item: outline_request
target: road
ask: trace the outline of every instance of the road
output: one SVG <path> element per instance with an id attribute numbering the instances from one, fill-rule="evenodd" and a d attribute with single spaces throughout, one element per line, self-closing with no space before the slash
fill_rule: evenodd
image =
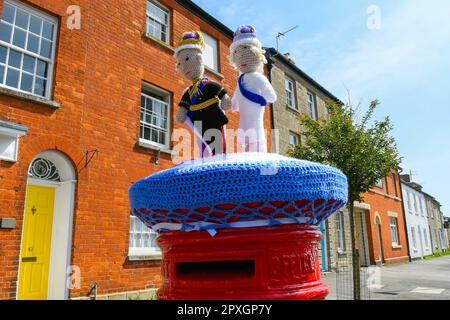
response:
<path id="1" fill-rule="evenodd" d="M 450 300 L 450 256 L 437 258 L 421 261 L 414 261 L 410 263 L 406 263 L 384 266 L 379 269 L 380 279 L 375 289 L 371 289 L 370 294 L 365 297 L 374 300 Z M 327 299 L 333 300 L 345 298 L 337 289 L 336 273 L 323 274 L 323 279 L 330 289 L 330 294 Z"/>

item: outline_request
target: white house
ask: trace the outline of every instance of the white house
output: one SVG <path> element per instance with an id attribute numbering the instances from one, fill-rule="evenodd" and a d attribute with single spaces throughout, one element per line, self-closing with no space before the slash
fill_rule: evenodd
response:
<path id="1" fill-rule="evenodd" d="M 430 237 L 426 206 L 424 194 L 422 192 L 422 186 L 414 182 L 410 182 L 410 175 L 401 175 L 401 182 L 405 209 L 406 223 L 409 247 L 410 251 L 410 255 L 412 259 L 419 259 L 432 254 L 432 246 Z"/>

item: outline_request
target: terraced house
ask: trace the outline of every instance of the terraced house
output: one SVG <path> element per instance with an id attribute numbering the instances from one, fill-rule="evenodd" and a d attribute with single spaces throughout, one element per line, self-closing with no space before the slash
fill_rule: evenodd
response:
<path id="1" fill-rule="evenodd" d="M 160 0 L 131 0 L 109 1 L 79 0 L 74 8 L 72 1 L 27 0 L 0 0 L 0 45 L 0 299 L 58 299 L 114 296 L 122 298 L 139 295 L 148 296 L 158 285 L 160 270 L 160 254 L 155 242 L 155 235 L 129 214 L 128 188 L 140 178 L 172 166 L 171 151 L 175 142 L 171 140 L 177 103 L 188 84 L 175 70 L 174 49 L 183 31 L 200 30 L 204 33 L 207 45 L 206 61 L 208 77 L 223 84 L 231 94 L 236 85 L 237 74 L 227 61 L 228 48 L 234 33 L 190 1 Z M 230 115 L 229 128 L 237 128 L 238 115 Z M 270 127 L 270 112 L 265 119 L 266 127 Z"/>
<path id="2" fill-rule="evenodd" d="M 355 203 L 355 225 L 357 237 L 357 246 L 359 250 L 360 258 L 360 262 L 362 266 L 374 265 L 391 264 L 409 261 L 408 242 L 406 231 L 405 213 L 403 209 L 403 202 L 399 174 L 396 170 L 392 170 L 386 177 L 382 179 L 368 192 L 364 195 L 363 202 L 359 203 Z"/>
<path id="3" fill-rule="evenodd" d="M 422 186 L 412 180 L 410 175 L 401 175 L 401 180 L 403 193 L 403 197 L 405 200 L 405 211 L 408 234 L 408 238 L 410 251 L 410 255 L 412 259 L 421 259 L 425 256 L 432 254 L 432 245 L 430 235 L 430 229 L 427 216 L 428 217 L 424 194 L 422 190 Z"/>
<path id="4" fill-rule="evenodd" d="M 424 194 L 426 205 L 427 215 L 432 251 L 434 253 L 440 252 L 448 248 L 448 241 L 444 224 L 444 218 L 443 214 L 441 210 L 441 204 L 433 197 L 427 193 L 424 192 Z"/>

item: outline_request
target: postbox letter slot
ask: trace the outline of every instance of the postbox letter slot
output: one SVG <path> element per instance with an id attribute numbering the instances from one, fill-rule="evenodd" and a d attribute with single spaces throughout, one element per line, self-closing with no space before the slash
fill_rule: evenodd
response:
<path id="1" fill-rule="evenodd" d="M 255 273 L 255 264 L 254 260 L 240 260 L 236 261 L 215 261 L 193 262 L 180 262 L 176 264 L 177 276 L 181 278 L 196 278 L 200 281 L 202 280 L 219 279 L 242 278 L 254 277 Z"/>

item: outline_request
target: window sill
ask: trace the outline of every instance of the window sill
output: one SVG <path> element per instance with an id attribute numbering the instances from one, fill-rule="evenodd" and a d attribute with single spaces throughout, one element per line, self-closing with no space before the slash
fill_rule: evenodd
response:
<path id="1" fill-rule="evenodd" d="M 222 80 L 224 79 L 224 75 L 219 72 L 212 69 L 206 66 L 205 65 L 205 70 L 206 72 L 211 74 L 221 79 Z"/>
<path id="2" fill-rule="evenodd" d="M 395 249 L 401 249 L 404 247 L 401 245 L 392 245 L 392 248 Z"/>
<path id="3" fill-rule="evenodd" d="M 144 31 L 143 35 L 142 35 L 144 39 L 150 40 L 158 44 L 164 48 L 170 51 L 172 54 L 175 53 L 175 49 L 172 46 L 165 42 L 145 32 Z"/>
<path id="4" fill-rule="evenodd" d="M 287 105 L 286 104 L 286 109 L 291 112 L 293 112 L 297 114 L 300 114 L 300 111 L 294 107 Z"/>
<path id="5" fill-rule="evenodd" d="M 129 253 L 128 256 L 128 260 L 131 261 L 158 261 L 162 260 L 162 254 L 158 253 L 140 254 L 142 253 L 137 254 Z"/>
<path id="6" fill-rule="evenodd" d="M 171 155 L 173 155 L 173 150 L 167 149 L 163 149 L 146 141 L 147 140 L 139 139 L 136 144 L 136 146 L 147 149 L 157 151 Z"/>
<path id="7" fill-rule="evenodd" d="M 15 98 L 17 98 L 25 101 L 39 104 L 50 107 L 54 109 L 59 109 L 61 106 L 59 102 L 38 97 L 33 95 L 20 92 L 10 89 L 2 87 L 0 87 L 0 94 L 1 94 Z"/>
<path id="8" fill-rule="evenodd" d="M 378 195 L 385 196 L 383 197 L 387 198 L 397 201 L 401 201 L 401 198 L 390 195 L 384 192 L 380 192 L 374 189 L 371 189 L 370 192 L 372 192 Z"/>

